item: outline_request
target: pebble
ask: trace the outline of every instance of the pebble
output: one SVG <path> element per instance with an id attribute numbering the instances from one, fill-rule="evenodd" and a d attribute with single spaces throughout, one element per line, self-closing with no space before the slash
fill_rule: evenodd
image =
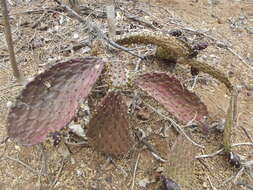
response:
<path id="1" fill-rule="evenodd" d="M 6 104 L 7 109 L 8 108 L 11 108 L 13 105 L 14 104 L 10 101 L 9 100 Z"/>
<path id="2" fill-rule="evenodd" d="M 84 130 L 80 124 L 71 124 L 73 125 L 69 125 L 69 128 L 72 132 L 81 137 L 85 137 L 85 133 Z"/>
<path id="3" fill-rule="evenodd" d="M 143 188 L 146 188 L 147 186 L 150 182 L 150 181 L 147 177 L 143 179 L 138 182 L 138 185 Z"/>

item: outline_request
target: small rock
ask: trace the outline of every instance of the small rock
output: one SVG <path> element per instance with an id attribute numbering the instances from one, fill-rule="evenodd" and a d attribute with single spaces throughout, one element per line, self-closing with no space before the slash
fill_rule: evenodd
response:
<path id="1" fill-rule="evenodd" d="M 253 27 L 246 27 L 246 30 L 248 34 L 253 34 Z"/>
<path id="2" fill-rule="evenodd" d="M 74 39 L 78 39 L 79 37 L 78 33 L 74 33 L 73 37 Z"/>
<path id="3" fill-rule="evenodd" d="M 211 5 L 217 5 L 219 2 L 219 0 L 208 0 L 208 3 Z"/>
<path id="4" fill-rule="evenodd" d="M 214 59 L 218 59 L 218 56 L 214 55 L 215 54 L 210 54 L 209 57 Z"/>
<path id="5" fill-rule="evenodd" d="M 15 149 L 19 151 L 21 150 L 20 146 L 16 145 L 15 144 Z"/>
<path id="6" fill-rule="evenodd" d="M 86 136 L 84 130 L 81 125 L 77 124 L 71 124 L 73 125 L 69 125 L 69 128 L 72 132 L 81 137 L 85 137 Z"/>
<path id="7" fill-rule="evenodd" d="M 70 160 L 72 165 L 74 165 L 76 162 L 74 158 L 72 156 Z"/>
<path id="8" fill-rule="evenodd" d="M 83 117 L 84 117 L 88 114 L 83 110 L 79 110 L 77 114 L 77 116 L 82 118 Z"/>
<path id="9" fill-rule="evenodd" d="M 224 131 L 224 129 L 225 119 L 223 118 L 218 121 L 214 122 L 211 126 L 211 128 L 216 129 L 214 130 L 220 133 L 223 133 Z"/>
<path id="10" fill-rule="evenodd" d="M 204 181 L 202 185 L 203 187 L 204 188 L 206 189 L 208 186 L 209 185 L 205 182 Z"/>
<path id="11" fill-rule="evenodd" d="M 11 108 L 13 105 L 14 104 L 10 101 L 9 100 L 6 104 L 7 109 L 8 108 Z"/>
<path id="12" fill-rule="evenodd" d="M 76 172 L 76 173 L 78 177 L 81 176 L 82 176 L 82 171 L 81 171 L 77 169 Z"/>
<path id="13" fill-rule="evenodd" d="M 218 47 L 223 48 L 227 48 L 228 46 L 225 42 L 219 41 L 217 41 L 216 44 Z"/>
<path id="14" fill-rule="evenodd" d="M 138 183 L 139 186 L 143 188 L 146 188 L 149 183 L 150 185 L 150 180 L 147 178 L 143 178 L 145 179 L 140 180 Z"/>

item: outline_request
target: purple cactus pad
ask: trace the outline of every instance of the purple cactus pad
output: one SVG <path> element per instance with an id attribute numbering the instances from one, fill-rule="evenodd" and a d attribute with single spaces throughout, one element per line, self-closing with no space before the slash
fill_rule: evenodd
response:
<path id="1" fill-rule="evenodd" d="M 49 133 L 59 130 L 71 121 L 77 111 L 79 106 L 79 102 L 83 100 L 87 97 L 100 74 L 102 70 L 104 63 L 103 61 L 95 57 L 86 57 L 84 58 L 77 58 L 55 64 L 44 72 L 35 77 L 35 79 L 28 84 L 16 100 L 15 106 L 11 108 L 8 117 L 7 127 L 8 135 L 17 142 L 23 145 L 34 145 L 42 142 L 46 138 Z"/>
<path id="2" fill-rule="evenodd" d="M 172 76 L 170 76 L 165 73 L 148 73 L 139 76 L 135 81 L 136 85 L 141 89 L 145 91 L 152 97 L 165 107 L 167 111 L 174 115 L 176 118 L 184 124 L 186 124 L 190 121 L 195 118 L 196 121 L 202 122 L 203 120 L 208 114 L 206 106 L 202 103 L 200 99 L 195 93 L 191 92 L 181 84 L 179 80 Z"/>

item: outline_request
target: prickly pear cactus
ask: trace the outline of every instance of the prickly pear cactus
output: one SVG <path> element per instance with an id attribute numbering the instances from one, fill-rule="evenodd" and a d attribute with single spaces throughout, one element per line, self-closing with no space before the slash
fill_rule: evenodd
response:
<path id="1" fill-rule="evenodd" d="M 198 96 L 193 93 L 189 91 L 174 77 L 170 76 L 165 73 L 148 73 L 139 76 L 135 81 L 136 85 L 141 89 L 145 91 L 167 109 L 167 111 L 174 115 L 176 118 L 184 124 L 186 124 L 190 121 L 195 118 L 195 120 L 201 122 L 208 114 L 206 106 L 202 103 Z"/>
<path id="2" fill-rule="evenodd" d="M 62 128 L 72 119 L 78 108 L 79 102 L 87 97 L 101 72 L 104 64 L 100 59 L 93 57 L 87 57 L 83 58 L 78 58 L 56 64 L 49 69 L 35 77 L 35 79 L 28 84 L 16 100 L 16 104 L 11 109 L 8 116 L 7 130 L 9 136 L 17 142 L 24 145 L 33 145 L 42 142 L 50 132 L 53 132 Z"/>
<path id="3" fill-rule="evenodd" d="M 94 148 L 96 150 L 100 152 L 114 157 L 118 157 L 123 156 L 128 153 L 133 143 L 132 139 L 129 132 L 129 123 L 127 117 L 127 106 L 121 93 L 119 92 L 112 91 L 107 94 L 98 107 L 95 114 L 91 120 L 89 124 L 87 135 L 89 141 Z"/>

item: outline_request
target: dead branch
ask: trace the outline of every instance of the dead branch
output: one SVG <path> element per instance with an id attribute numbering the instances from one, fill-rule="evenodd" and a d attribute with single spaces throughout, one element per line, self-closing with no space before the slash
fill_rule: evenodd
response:
<path id="1" fill-rule="evenodd" d="M 6 0 L 1 0 L 2 13 L 3 17 L 4 23 L 5 36 L 8 48 L 10 59 L 11 65 L 13 72 L 14 77 L 16 78 L 18 82 L 23 82 L 24 80 L 24 79 L 18 68 L 14 51 L 14 49 L 12 37 L 11 29 L 9 21 L 9 17 L 8 12 Z"/>
<path id="2" fill-rule="evenodd" d="M 248 132 L 244 127 L 240 126 L 240 127 L 244 132 L 247 137 L 250 141 L 252 143 L 253 143 L 253 139 L 252 138 Z"/>
<path id="3" fill-rule="evenodd" d="M 192 140 L 185 132 L 179 124 L 178 124 L 172 119 L 164 115 L 150 105 L 145 103 L 145 105 L 146 105 L 150 108 L 155 112 L 167 120 L 168 120 L 173 124 L 173 128 L 174 126 L 178 132 L 183 134 L 190 142 L 197 146 L 201 148 L 205 148 L 204 146 L 197 143 Z"/>
<path id="4" fill-rule="evenodd" d="M 113 0 L 107 0 L 106 3 L 106 10 L 107 18 L 108 28 L 109 36 L 110 38 L 114 38 L 116 34 L 116 26 L 115 11 L 115 4 Z"/>
<path id="5" fill-rule="evenodd" d="M 213 157 L 223 152 L 224 149 L 221 149 L 213 153 L 204 155 L 197 156 L 194 158 L 198 159 L 203 158 L 208 158 Z"/>
<path id="6" fill-rule="evenodd" d="M 197 156 L 194 158 L 198 159 L 203 158 L 208 158 L 213 157 L 223 152 L 224 150 L 224 148 L 221 149 L 213 153 L 204 155 Z M 249 142 L 243 142 L 245 143 L 240 143 L 232 144 L 231 147 L 244 146 L 253 146 L 253 143 Z"/>
<path id="7" fill-rule="evenodd" d="M 92 22 L 88 20 L 83 19 L 78 13 L 69 7 L 70 6 L 65 5 L 58 0 L 54 0 L 57 4 L 61 6 L 71 13 L 79 22 L 83 23 L 86 27 L 87 31 L 90 35 L 91 36 L 99 38 L 105 41 L 110 45 L 115 48 L 120 49 L 130 54 L 139 58 L 143 59 L 143 57 L 136 54 L 130 51 L 129 49 L 122 46 L 121 46 L 110 39 L 105 35 L 104 34 L 98 26 Z"/>
<path id="8" fill-rule="evenodd" d="M 65 159 L 63 157 L 61 164 L 61 166 L 56 176 L 54 181 L 53 182 L 50 187 L 50 190 L 53 189 L 59 178 L 61 174 L 65 163 Z"/>
<path id="9" fill-rule="evenodd" d="M 132 190 L 134 190 L 135 180 L 136 176 L 136 172 L 138 165 L 138 164 L 140 157 L 140 152 L 137 157 L 134 169 L 132 182 L 131 189 Z"/>
<path id="10" fill-rule="evenodd" d="M 36 28 L 45 16 L 47 13 L 47 11 L 44 11 L 42 15 L 32 24 L 31 28 L 34 28 L 32 29 Z"/>
<path id="11" fill-rule="evenodd" d="M 3 157 L 6 158 L 15 162 L 19 163 L 20 164 L 35 174 L 39 176 L 42 175 L 44 176 L 46 174 L 41 173 L 41 172 L 34 169 L 30 166 L 18 159 L 16 159 L 6 155 L 6 156 Z"/>

